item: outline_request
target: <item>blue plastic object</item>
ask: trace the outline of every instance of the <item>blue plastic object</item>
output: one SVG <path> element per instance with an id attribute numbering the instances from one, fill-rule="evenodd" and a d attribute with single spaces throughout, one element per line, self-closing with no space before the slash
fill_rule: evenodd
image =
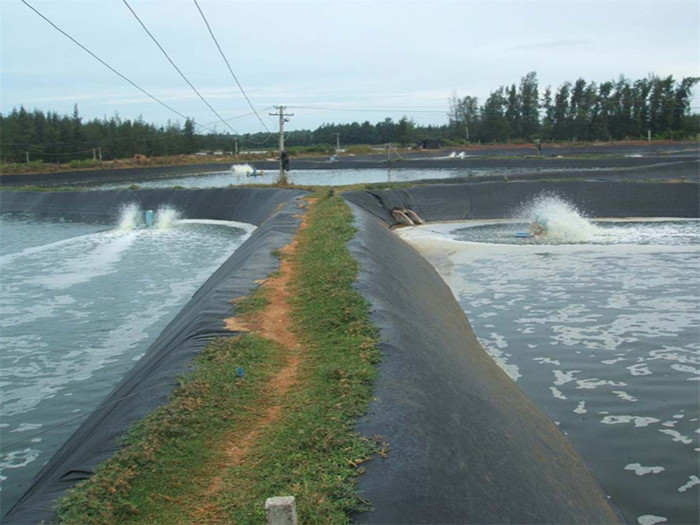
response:
<path id="1" fill-rule="evenodd" d="M 155 215 L 153 211 L 154 210 L 146 210 L 144 214 L 144 219 L 146 227 L 151 227 L 154 225 L 155 221 Z"/>

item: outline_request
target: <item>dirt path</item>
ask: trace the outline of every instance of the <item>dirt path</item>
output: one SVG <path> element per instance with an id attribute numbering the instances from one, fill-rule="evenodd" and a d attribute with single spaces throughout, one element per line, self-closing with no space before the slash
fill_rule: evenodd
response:
<path id="1" fill-rule="evenodd" d="M 201 504 L 191 510 L 191 520 L 196 523 L 220 523 L 226 519 L 216 504 L 216 495 L 222 490 L 224 477 L 229 469 L 241 464 L 250 450 L 259 442 L 260 435 L 265 428 L 279 419 L 282 412 L 283 399 L 292 387 L 297 384 L 299 367 L 302 358 L 303 350 L 292 328 L 289 284 L 296 272 L 293 256 L 297 248 L 297 237 L 282 250 L 280 271 L 261 284 L 270 302 L 261 312 L 242 317 L 233 317 L 225 320 L 227 330 L 252 333 L 280 344 L 285 361 L 281 369 L 267 384 L 265 398 L 260 405 L 264 407 L 249 424 L 230 433 L 223 443 L 215 446 L 222 448 L 219 462 L 212 466 L 212 479 L 201 498 Z M 308 214 L 304 214 L 299 230 L 306 228 Z"/>

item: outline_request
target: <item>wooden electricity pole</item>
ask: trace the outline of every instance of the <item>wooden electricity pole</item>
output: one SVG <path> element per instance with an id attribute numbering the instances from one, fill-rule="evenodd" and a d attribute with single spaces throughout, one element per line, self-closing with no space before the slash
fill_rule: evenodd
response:
<path id="1" fill-rule="evenodd" d="M 270 116 L 279 116 L 279 134 L 280 132 L 279 140 L 280 168 L 278 184 L 287 184 L 286 172 L 284 168 L 284 157 L 286 153 L 284 149 L 284 123 L 289 121 L 289 117 L 295 115 L 290 113 L 284 114 L 286 107 L 282 105 L 278 106 L 273 106 L 279 111 L 276 113 L 270 113 Z"/>

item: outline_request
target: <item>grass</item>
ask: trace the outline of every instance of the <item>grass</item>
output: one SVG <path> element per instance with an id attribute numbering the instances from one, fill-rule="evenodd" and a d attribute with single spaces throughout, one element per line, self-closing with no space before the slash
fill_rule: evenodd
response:
<path id="1" fill-rule="evenodd" d="M 189 480 L 203 474 L 201 470 L 211 458 L 210 442 L 222 438 L 231 426 L 244 424 L 250 415 L 247 409 L 255 404 L 263 394 L 262 385 L 280 365 L 275 358 L 279 350 L 274 344 L 253 336 L 216 339 L 196 360 L 194 372 L 182 380 L 181 386 L 175 391 L 169 404 L 157 410 L 136 424 L 125 439 L 119 452 L 99 467 L 91 479 L 79 485 L 60 501 L 58 511 L 61 522 L 81 524 L 124 523 L 135 522 L 160 510 L 163 505 L 187 494 L 192 489 Z M 238 377 L 236 371 L 240 366 L 245 372 L 245 379 Z"/>
<path id="2" fill-rule="evenodd" d="M 379 354 L 376 348 L 378 333 L 369 321 L 368 304 L 353 288 L 359 266 L 345 246 L 355 233 L 350 209 L 341 199 L 326 192 L 308 211 L 308 226 L 298 233 L 295 253 L 280 255 L 291 259 L 292 322 L 301 346 L 296 383 L 282 396 L 275 397 L 270 387 L 271 379 L 284 365 L 289 349 L 254 335 L 216 340 L 196 361 L 194 372 L 184 379 L 168 404 L 135 425 L 119 453 L 99 467 L 94 476 L 71 491 L 59 504 L 60 518 L 66 523 L 196 523 L 201 522 L 264 523 L 264 501 L 270 496 L 295 495 L 300 524 L 347 523 L 351 512 L 368 508 L 356 491 L 356 479 L 364 463 L 374 452 L 387 453 L 380 439 L 367 440 L 354 432 L 355 423 L 370 402 Z M 236 304 L 238 314 L 253 320 L 276 299 L 262 288 L 249 298 Z M 241 461 L 229 465 L 226 451 L 235 436 L 256 436 Z M 280 416 L 261 427 L 263 413 L 278 406 Z M 238 367 L 245 369 L 245 379 L 237 376 Z"/>

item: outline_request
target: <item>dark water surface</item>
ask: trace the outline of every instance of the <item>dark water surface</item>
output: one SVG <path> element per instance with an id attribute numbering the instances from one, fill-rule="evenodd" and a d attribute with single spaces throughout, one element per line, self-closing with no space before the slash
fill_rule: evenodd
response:
<path id="1" fill-rule="evenodd" d="M 0 215 L 0 390 L 2 405 L 0 412 L 0 495 L 5 512 L 20 495 L 40 468 L 143 354 L 149 345 L 216 268 L 237 249 L 253 228 L 248 224 L 183 220 L 172 208 L 156 212 L 157 223 L 151 228 L 143 228 L 143 213 L 133 206 L 124 210 L 116 225 L 74 222 L 30 216 Z"/>
<path id="2" fill-rule="evenodd" d="M 423 226 L 402 232 L 437 267 L 457 297 L 478 337 L 491 356 L 560 427 L 630 523 L 697 523 L 700 482 L 698 463 L 700 351 L 700 221 L 623 222 L 591 223 L 592 231 L 581 235 L 581 228 L 574 228 L 569 240 L 514 238 L 514 233 L 530 226 L 526 222 L 490 222 Z"/>

